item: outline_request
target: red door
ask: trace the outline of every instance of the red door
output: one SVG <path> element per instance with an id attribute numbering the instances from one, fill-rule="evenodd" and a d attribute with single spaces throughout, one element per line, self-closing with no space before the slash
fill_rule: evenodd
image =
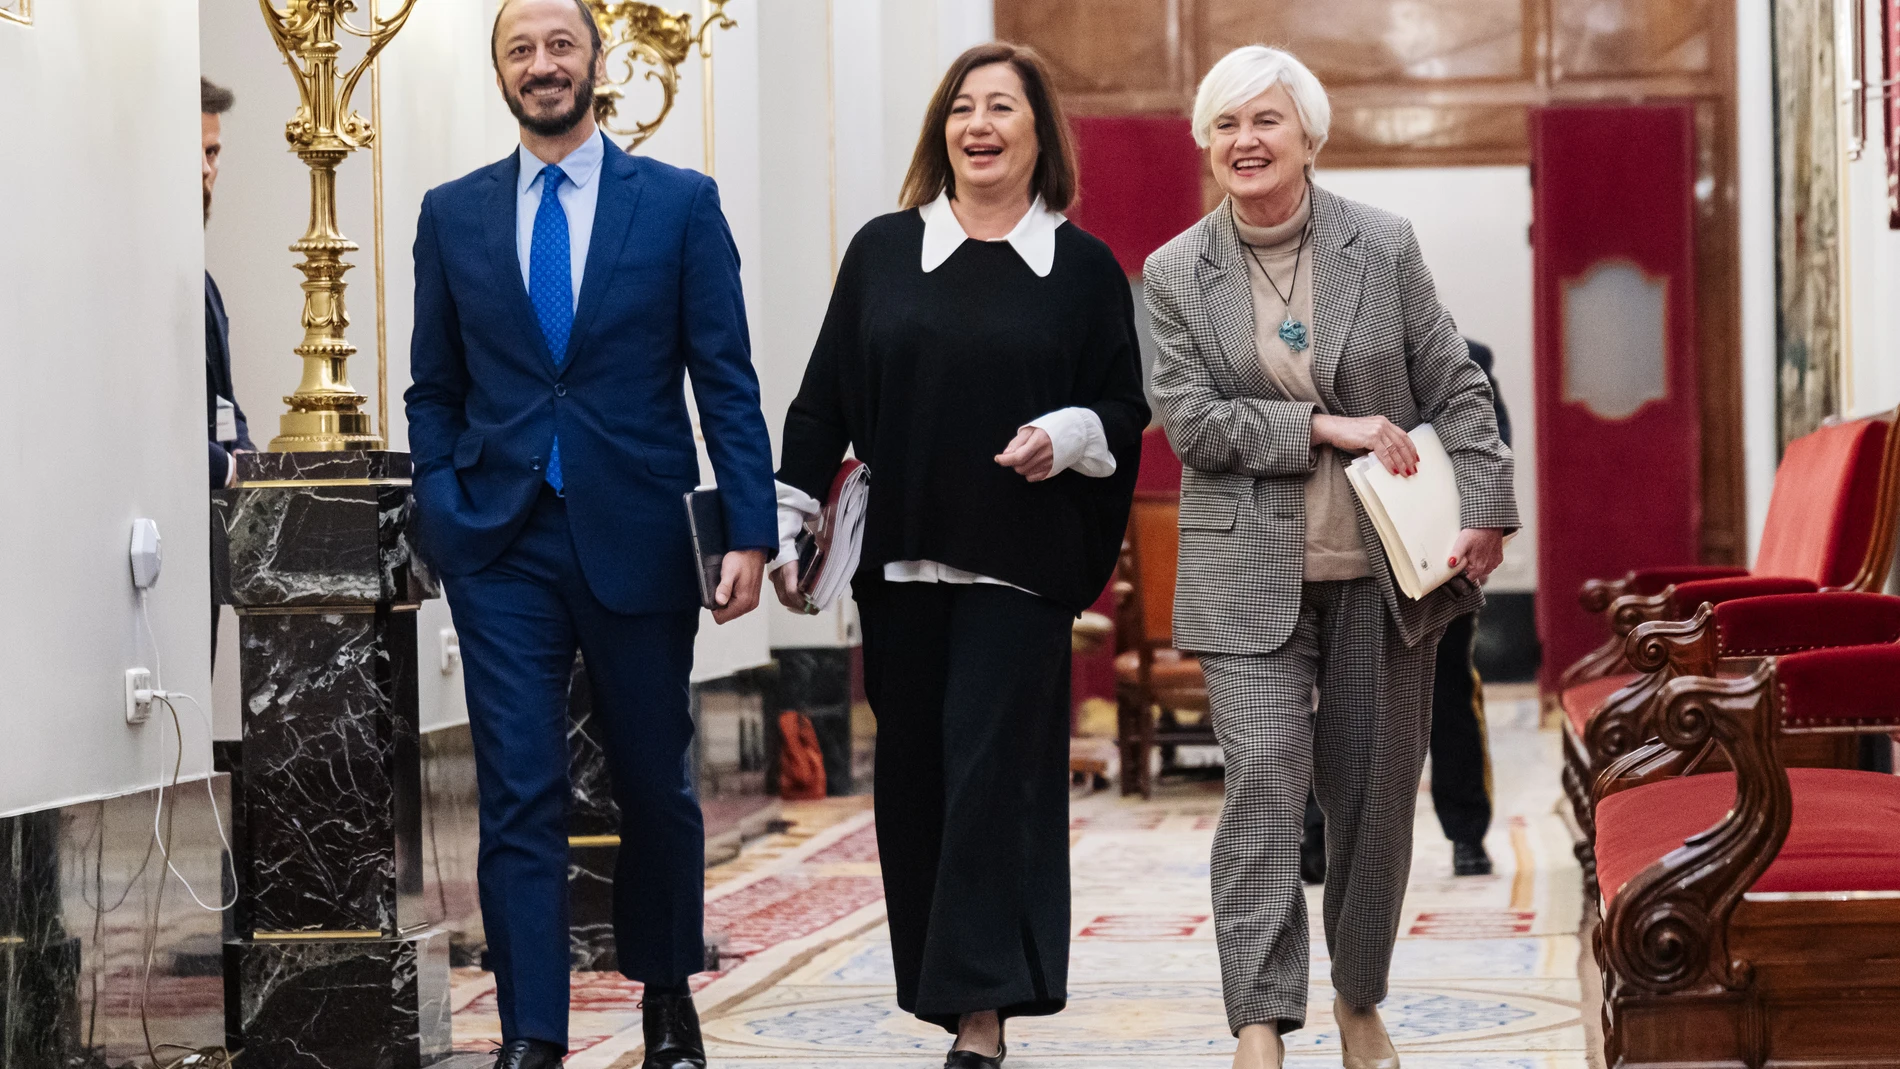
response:
<path id="1" fill-rule="evenodd" d="M 1539 573 L 1537 607 L 1546 688 L 1574 660 L 1603 640 L 1602 623 L 1582 611 L 1575 596 L 1585 579 L 1618 576 L 1632 568 L 1697 562 L 1700 520 L 1699 440 L 1693 293 L 1693 116 L 1689 105 L 1552 107 L 1533 111 L 1531 124 L 1534 194 L 1533 216 Z"/>

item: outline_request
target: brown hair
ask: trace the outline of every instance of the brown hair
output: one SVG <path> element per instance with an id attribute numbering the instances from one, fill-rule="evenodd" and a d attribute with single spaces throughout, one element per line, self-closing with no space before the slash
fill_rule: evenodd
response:
<path id="1" fill-rule="evenodd" d="M 929 102 L 918 143 L 900 192 L 900 205 L 907 210 L 930 203 L 946 190 L 955 196 L 955 179 L 945 135 L 951 109 L 967 75 L 976 68 L 1008 62 L 1022 80 L 1040 149 L 1032 179 L 1032 193 L 1040 195 L 1050 211 L 1067 211 L 1077 199 L 1075 156 L 1071 135 L 1043 59 L 1031 48 L 1004 42 L 993 42 L 969 48 L 952 63 Z"/>
<path id="2" fill-rule="evenodd" d="M 230 110 L 234 104 L 235 98 L 232 91 L 220 86 L 201 76 L 201 113 L 205 115 L 218 116 Z"/>

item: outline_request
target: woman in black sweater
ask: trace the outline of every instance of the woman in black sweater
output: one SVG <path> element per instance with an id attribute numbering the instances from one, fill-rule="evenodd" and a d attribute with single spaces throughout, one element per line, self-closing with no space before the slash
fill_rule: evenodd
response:
<path id="1" fill-rule="evenodd" d="M 1066 1001 L 1069 912 L 1067 785 L 1070 621 L 1097 598 L 1113 570 L 1127 518 L 1148 409 L 1143 396 L 1130 287 L 1109 249 L 1059 215 L 1075 197 L 1074 163 L 1066 128 L 1039 57 L 1026 48 L 996 43 L 970 49 L 953 64 L 933 98 L 902 194 L 906 210 L 872 220 L 854 237 L 841 266 L 829 310 L 783 435 L 780 532 L 789 538 L 824 497 L 848 446 L 872 471 L 861 567 L 853 580 L 863 626 L 866 689 L 879 724 L 875 785 L 877 822 L 900 1006 L 959 1035 L 948 1067 L 986 1069 L 1002 1062 L 1004 1018 L 1058 1012 Z M 781 600 L 798 609 L 795 563 L 774 573 Z"/>

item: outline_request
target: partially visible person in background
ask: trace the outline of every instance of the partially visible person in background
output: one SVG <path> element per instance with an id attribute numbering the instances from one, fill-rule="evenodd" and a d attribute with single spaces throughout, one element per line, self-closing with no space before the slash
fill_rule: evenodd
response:
<path id="1" fill-rule="evenodd" d="M 1486 735 L 1482 681 L 1474 661 L 1477 612 L 1454 618 L 1438 646 L 1433 692 L 1430 783 L 1434 809 L 1443 832 L 1452 845 L 1454 876 L 1490 875 L 1494 867 L 1483 843 L 1492 818 L 1491 774 Z M 1471 357 L 1484 372 L 1490 386 L 1500 438 L 1506 446 L 1511 446 L 1511 426 L 1493 370 L 1493 353 L 1486 345 L 1466 338 Z"/>
<path id="2" fill-rule="evenodd" d="M 210 488 L 217 489 L 230 486 L 236 477 L 235 453 L 255 450 L 244 413 L 236 401 L 231 372 L 228 320 L 219 288 L 207 270 L 205 278 L 206 343 L 206 386 Z M 208 224 L 222 149 L 220 116 L 234 106 L 234 93 L 201 77 L 202 181 L 204 221 Z"/>
<path id="3" fill-rule="evenodd" d="M 228 319 L 218 287 L 207 270 L 205 277 L 205 314 L 206 384 L 209 488 L 215 490 L 230 487 L 236 479 L 236 453 L 255 450 L 243 411 L 236 401 L 231 369 Z M 234 105 L 234 93 L 201 77 L 201 166 L 204 220 L 207 227 L 222 150 L 220 117 Z M 219 614 L 218 596 L 214 585 L 211 607 L 211 646 L 215 662 Z M 212 575 L 221 574 L 216 556 L 223 540 L 213 537 Z"/>
<path id="4" fill-rule="evenodd" d="M 1482 681 L 1474 662 L 1477 612 L 1454 618 L 1437 647 L 1434 679 L 1430 749 L 1431 765 L 1430 782 L 1435 814 L 1452 848 L 1454 876 L 1491 875 L 1494 865 L 1483 843 L 1492 817 L 1491 774 L 1486 735 Z M 1305 883 L 1322 884 L 1326 870 L 1324 818 L 1315 793 L 1308 794 L 1300 867 Z M 1487 345 L 1466 338 L 1471 357 L 1484 372 L 1490 386 L 1500 439 L 1511 446 L 1511 425 L 1493 370 L 1494 355 Z"/>

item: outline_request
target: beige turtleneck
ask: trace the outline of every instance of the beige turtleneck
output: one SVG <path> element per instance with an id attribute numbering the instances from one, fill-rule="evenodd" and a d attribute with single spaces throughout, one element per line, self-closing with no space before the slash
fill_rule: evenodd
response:
<path id="1" fill-rule="evenodd" d="M 1331 414 L 1317 388 L 1312 365 L 1313 347 L 1294 353 L 1278 333 L 1288 313 L 1307 326 L 1309 343 L 1314 332 L 1311 242 L 1305 231 L 1311 216 L 1311 198 L 1309 193 L 1289 219 L 1273 227 L 1253 227 L 1234 217 L 1251 285 L 1256 323 L 1257 351 L 1268 379 L 1287 399 L 1316 405 L 1318 412 Z M 1365 578 L 1372 573 L 1359 530 L 1357 507 L 1341 461 L 1330 446 L 1316 445 L 1317 463 L 1305 486 L 1307 526 L 1304 579 L 1314 582 Z M 1281 297 L 1292 286 L 1290 307 Z M 1305 250 L 1301 251 L 1302 236 L 1308 237 Z"/>

